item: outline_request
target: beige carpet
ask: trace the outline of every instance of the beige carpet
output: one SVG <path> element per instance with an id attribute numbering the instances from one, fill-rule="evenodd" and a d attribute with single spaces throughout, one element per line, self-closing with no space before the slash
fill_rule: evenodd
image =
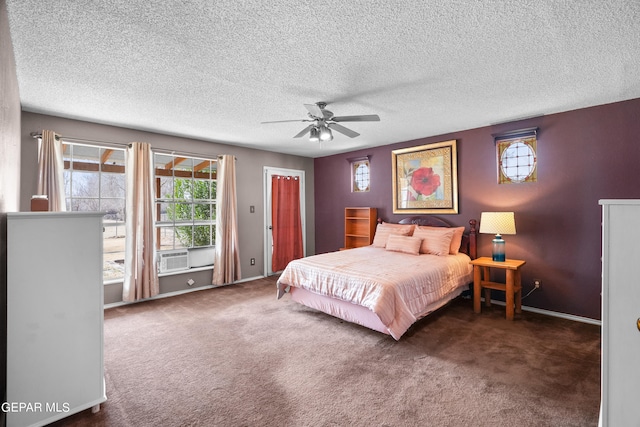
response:
<path id="1" fill-rule="evenodd" d="M 526 312 L 511 322 L 504 320 L 504 307 L 497 306 L 474 315 L 471 300 L 460 299 L 414 325 L 398 343 L 393 338 L 306 308 L 288 299 L 276 300 L 274 280 L 266 279 L 105 310 L 105 369 L 108 400 L 97 415 L 86 411 L 55 424 L 61 426 L 466 426 L 597 426 L 600 392 L 600 327 Z"/>

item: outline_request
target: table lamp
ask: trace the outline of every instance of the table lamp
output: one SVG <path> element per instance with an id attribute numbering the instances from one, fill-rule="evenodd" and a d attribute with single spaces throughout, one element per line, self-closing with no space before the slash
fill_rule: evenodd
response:
<path id="1" fill-rule="evenodd" d="M 493 261 L 502 262 L 506 261 L 505 250 L 505 242 L 502 238 L 502 234 L 509 234 L 516 235 L 514 212 L 482 212 L 481 216 L 479 233 L 495 234 L 495 238 L 492 241 L 493 245 L 492 256 Z"/>

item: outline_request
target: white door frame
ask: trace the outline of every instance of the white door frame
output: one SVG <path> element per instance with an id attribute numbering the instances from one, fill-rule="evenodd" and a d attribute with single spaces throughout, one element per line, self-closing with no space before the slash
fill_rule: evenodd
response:
<path id="1" fill-rule="evenodd" d="M 306 226 L 305 203 L 305 170 L 300 170 L 263 166 L 264 172 L 263 176 L 264 180 L 264 199 L 263 203 L 264 209 L 264 270 L 263 275 L 266 277 L 274 273 L 272 270 L 272 231 L 270 227 L 272 226 L 271 215 L 271 175 L 277 175 L 298 176 L 300 183 L 300 208 L 303 243 L 303 256 L 306 256 Z"/>

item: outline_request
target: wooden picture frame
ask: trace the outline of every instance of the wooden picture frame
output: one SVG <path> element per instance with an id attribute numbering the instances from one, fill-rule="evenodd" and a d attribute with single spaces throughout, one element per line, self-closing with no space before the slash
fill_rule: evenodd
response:
<path id="1" fill-rule="evenodd" d="M 456 139 L 442 142 L 392 151 L 393 207 L 393 214 L 415 213 L 420 214 L 458 214 L 457 162 Z"/>

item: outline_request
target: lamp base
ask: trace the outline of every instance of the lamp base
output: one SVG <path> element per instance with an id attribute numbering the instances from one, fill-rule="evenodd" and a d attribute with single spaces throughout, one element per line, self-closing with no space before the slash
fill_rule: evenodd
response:
<path id="1" fill-rule="evenodd" d="M 492 260 L 496 262 L 503 262 L 506 260 L 505 249 L 505 241 L 500 237 L 502 236 L 498 234 L 492 241 L 493 246 L 492 247 Z"/>

